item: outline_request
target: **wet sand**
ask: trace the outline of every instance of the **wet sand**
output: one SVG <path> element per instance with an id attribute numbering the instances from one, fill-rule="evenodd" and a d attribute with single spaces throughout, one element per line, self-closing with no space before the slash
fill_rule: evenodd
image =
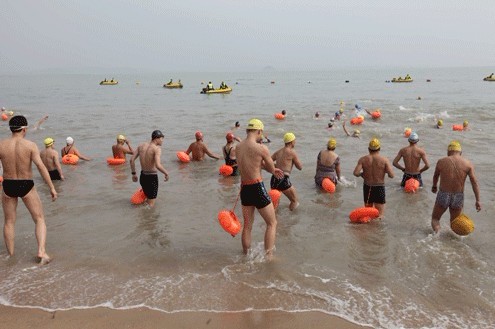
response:
<path id="1" fill-rule="evenodd" d="M 0 306 L 0 328 L 37 328 L 66 329 L 75 328 L 79 329 L 90 328 L 134 328 L 138 329 L 165 328 L 169 329 L 180 328 L 235 328 L 239 329 L 258 328 L 284 329 L 297 328 L 334 328 L 347 329 L 372 328 L 357 325 L 337 317 L 318 312 L 307 312 L 291 313 L 279 311 L 268 311 L 264 312 L 256 311 L 233 313 L 192 312 L 165 313 L 144 308 L 128 310 L 114 310 L 106 308 L 102 308 L 48 312 L 37 309 L 17 308 L 5 306 Z"/>

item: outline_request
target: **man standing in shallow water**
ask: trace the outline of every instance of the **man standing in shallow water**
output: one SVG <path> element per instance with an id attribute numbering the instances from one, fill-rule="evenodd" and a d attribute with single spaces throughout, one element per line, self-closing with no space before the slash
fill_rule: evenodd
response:
<path id="1" fill-rule="evenodd" d="M 411 178 L 418 180 L 421 187 L 424 185 L 422 180 L 421 173 L 425 171 L 429 168 L 429 163 L 426 156 L 426 152 L 422 149 L 417 146 L 419 139 L 418 133 L 414 132 L 410 134 L 408 139 L 409 145 L 399 150 L 399 151 L 396 157 L 393 161 L 393 166 L 404 172 L 401 184 L 401 187 L 404 187 L 407 180 Z M 404 168 L 398 163 L 402 157 L 404 160 Z M 424 164 L 423 168 L 419 169 L 420 161 L 422 160 Z"/>
<path id="2" fill-rule="evenodd" d="M 263 138 L 263 133 L 264 125 L 259 119 L 251 119 L 248 124 L 246 131 L 248 136 L 236 146 L 236 150 L 238 166 L 241 178 L 241 190 L 240 194 L 244 224 L 242 235 L 242 240 L 243 252 L 247 254 L 251 246 L 251 233 L 254 220 L 254 210 L 257 209 L 267 225 L 264 238 L 264 244 L 266 256 L 271 257 L 273 253 L 275 242 L 277 221 L 273 205 L 264 186 L 261 176 L 261 169 L 263 169 L 279 178 L 283 178 L 284 175 L 282 170 L 275 167 L 267 147 L 260 143 Z"/>
<path id="3" fill-rule="evenodd" d="M 136 151 L 131 158 L 130 163 L 132 174 L 132 178 L 133 182 L 137 182 L 138 178 L 136 174 L 135 161 L 140 156 L 141 172 L 139 180 L 142 187 L 143 191 L 147 198 L 147 202 L 151 208 L 155 203 L 158 191 L 158 179 L 157 170 L 164 174 L 164 182 L 168 181 L 169 177 L 168 173 L 162 165 L 161 162 L 161 148 L 164 138 L 163 133 L 159 130 L 152 131 L 151 142 L 146 142 L 139 145 Z"/>
<path id="4" fill-rule="evenodd" d="M 381 147 L 379 139 L 374 138 L 370 141 L 368 149 L 369 151 L 369 155 L 364 156 L 359 159 L 353 173 L 357 177 L 363 177 L 364 181 L 363 188 L 363 194 L 364 202 L 366 207 L 376 207 L 379 211 L 379 216 L 382 217 L 384 212 L 385 202 L 386 204 L 384 179 L 386 174 L 388 174 L 389 178 L 394 178 L 394 173 L 388 159 L 380 155 L 379 152 Z"/>
<path id="5" fill-rule="evenodd" d="M 217 160 L 221 158 L 218 155 L 214 154 L 210 151 L 206 145 L 203 140 L 203 135 L 201 131 L 196 131 L 195 136 L 196 141 L 190 144 L 188 148 L 185 152 L 187 154 L 192 153 L 192 157 L 191 157 L 193 161 L 200 161 L 204 160 L 205 154 L 212 158 L 216 159 Z"/>
<path id="6" fill-rule="evenodd" d="M 440 226 L 440 218 L 448 208 L 450 212 L 450 220 L 453 220 L 462 213 L 464 201 L 464 186 L 466 178 L 469 176 L 470 180 L 476 200 L 475 205 L 477 212 L 481 210 L 479 185 L 475 175 L 474 168 L 470 161 L 462 157 L 462 149 L 459 141 L 452 141 L 448 147 L 448 155 L 437 162 L 433 178 L 432 192 L 437 194 L 437 185 L 439 177 L 440 179 L 440 185 L 433 210 L 431 225 L 435 233 L 438 233 Z"/>
<path id="7" fill-rule="evenodd" d="M 28 209 L 36 225 L 35 233 L 38 244 L 38 251 L 37 255 L 40 264 L 47 264 L 52 260 L 46 251 L 46 227 L 42 205 L 41 201 L 33 182 L 32 177 L 32 163 L 34 162 L 44 180 L 49 187 L 53 202 L 57 197 L 57 193 L 51 180 L 49 174 L 40 157 L 40 153 L 35 143 L 25 139 L 28 123 L 24 116 L 14 116 L 9 122 L 9 126 L 12 133 L 11 138 L 0 141 L 0 159 L 4 168 L 3 173 L 4 180 L 3 185 L 2 201 L 4 213 L 4 237 L 7 250 L 10 256 L 14 256 L 14 246 L 16 214 L 18 199 L 20 197 Z"/>

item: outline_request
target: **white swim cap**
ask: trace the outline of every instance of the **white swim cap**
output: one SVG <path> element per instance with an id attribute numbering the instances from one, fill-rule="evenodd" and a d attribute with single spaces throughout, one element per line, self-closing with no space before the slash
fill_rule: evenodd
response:
<path id="1" fill-rule="evenodd" d="M 71 137 L 67 137 L 66 142 L 67 144 L 72 145 L 74 143 L 74 139 Z"/>

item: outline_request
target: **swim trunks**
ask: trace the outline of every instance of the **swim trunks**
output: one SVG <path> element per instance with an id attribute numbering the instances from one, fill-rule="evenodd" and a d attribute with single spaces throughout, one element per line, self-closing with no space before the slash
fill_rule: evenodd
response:
<path id="1" fill-rule="evenodd" d="M 464 197 L 464 193 L 462 192 L 448 192 L 438 191 L 436 199 L 436 204 L 437 204 L 443 208 L 460 209 L 464 208 L 463 207 Z"/>
<path id="2" fill-rule="evenodd" d="M 241 193 L 240 191 L 241 204 L 244 206 L 254 206 L 258 209 L 264 208 L 272 202 L 265 188 L 264 183 L 261 181 L 251 184 L 241 185 Z"/>
<path id="3" fill-rule="evenodd" d="M 33 188 L 34 184 L 33 180 L 23 180 L 5 179 L 2 184 L 4 192 L 7 196 L 15 198 L 19 197 L 23 197 L 27 195 L 30 191 Z"/>
<path id="4" fill-rule="evenodd" d="M 290 181 L 289 175 L 284 175 L 284 177 L 280 179 L 272 175 L 270 185 L 271 189 L 275 189 L 281 191 L 283 191 L 288 189 L 293 186 L 292 185 Z"/>
<path id="5" fill-rule="evenodd" d="M 412 174 L 404 173 L 403 176 L 401 184 L 401 187 L 404 187 L 407 180 L 411 178 L 413 178 L 419 181 L 419 186 L 422 187 L 423 187 L 423 181 L 422 183 L 421 173 L 417 174 Z"/>
<path id="6" fill-rule="evenodd" d="M 139 181 L 143 190 L 144 193 L 148 199 L 156 199 L 158 191 L 158 177 L 157 173 L 146 173 L 142 171 L 141 172 Z"/>
<path id="7" fill-rule="evenodd" d="M 378 204 L 384 204 L 386 203 L 385 198 L 385 187 L 384 185 L 380 185 L 370 186 L 366 184 L 363 184 L 363 194 L 364 202 L 367 204 L 377 203 Z"/>
<path id="8" fill-rule="evenodd" d="M 55 170 L 49 171 L 49 174 L 52 181 L 55 180 L 61 180 L 61 177 L 59 172 L 56 168 Z"/>

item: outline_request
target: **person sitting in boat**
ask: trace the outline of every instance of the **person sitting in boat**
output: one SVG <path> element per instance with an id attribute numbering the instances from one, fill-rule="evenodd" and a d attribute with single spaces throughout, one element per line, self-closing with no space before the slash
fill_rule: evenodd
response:
<path id="1" fill-rule="evenodd" d="M 209 83 L 207 85 L 207 90 L 214 90 L 214 89 L 213 85 L 211 81 L 209 81 Z"/>
<path id="2" fill-rule="evenodd" d="M 173 79 L 169 79 L 171 80 L 166 84 L 171 85 L 173 83 Z"/>
<path id="3" fill-rule="evenodd" d="M 405 78 L 404 79 L 404 80 L 408 80 L 412 78 L 410 76 L 408 73 Z"/>
<path id="4" fill-rule="evenodd" d="M 494 73 L 490 73 L 492 74 L 487 77 L 490 79 L 492 79 L 494 77 Z"/>
<path id="5" fill-rule="evenodd" d="M 180 85 L 182 85 L 181 82 L 180 78 L 178 81 L 179 86 Z"/>
<path id="6" fill-rule="evenodd" d="M 114 82 L 114 78 L 112 78 L 110 82 Z"/>
<path id="7" fill-rule="evenodd" d="M 222 89 L 227 89 L 227 85 L 222 81 L 219 88 Z"/>
<path id="8" fill-rule="evenodd" d="M 105 77 L 104 82 L 107 82 L 107 79 Z"/>

